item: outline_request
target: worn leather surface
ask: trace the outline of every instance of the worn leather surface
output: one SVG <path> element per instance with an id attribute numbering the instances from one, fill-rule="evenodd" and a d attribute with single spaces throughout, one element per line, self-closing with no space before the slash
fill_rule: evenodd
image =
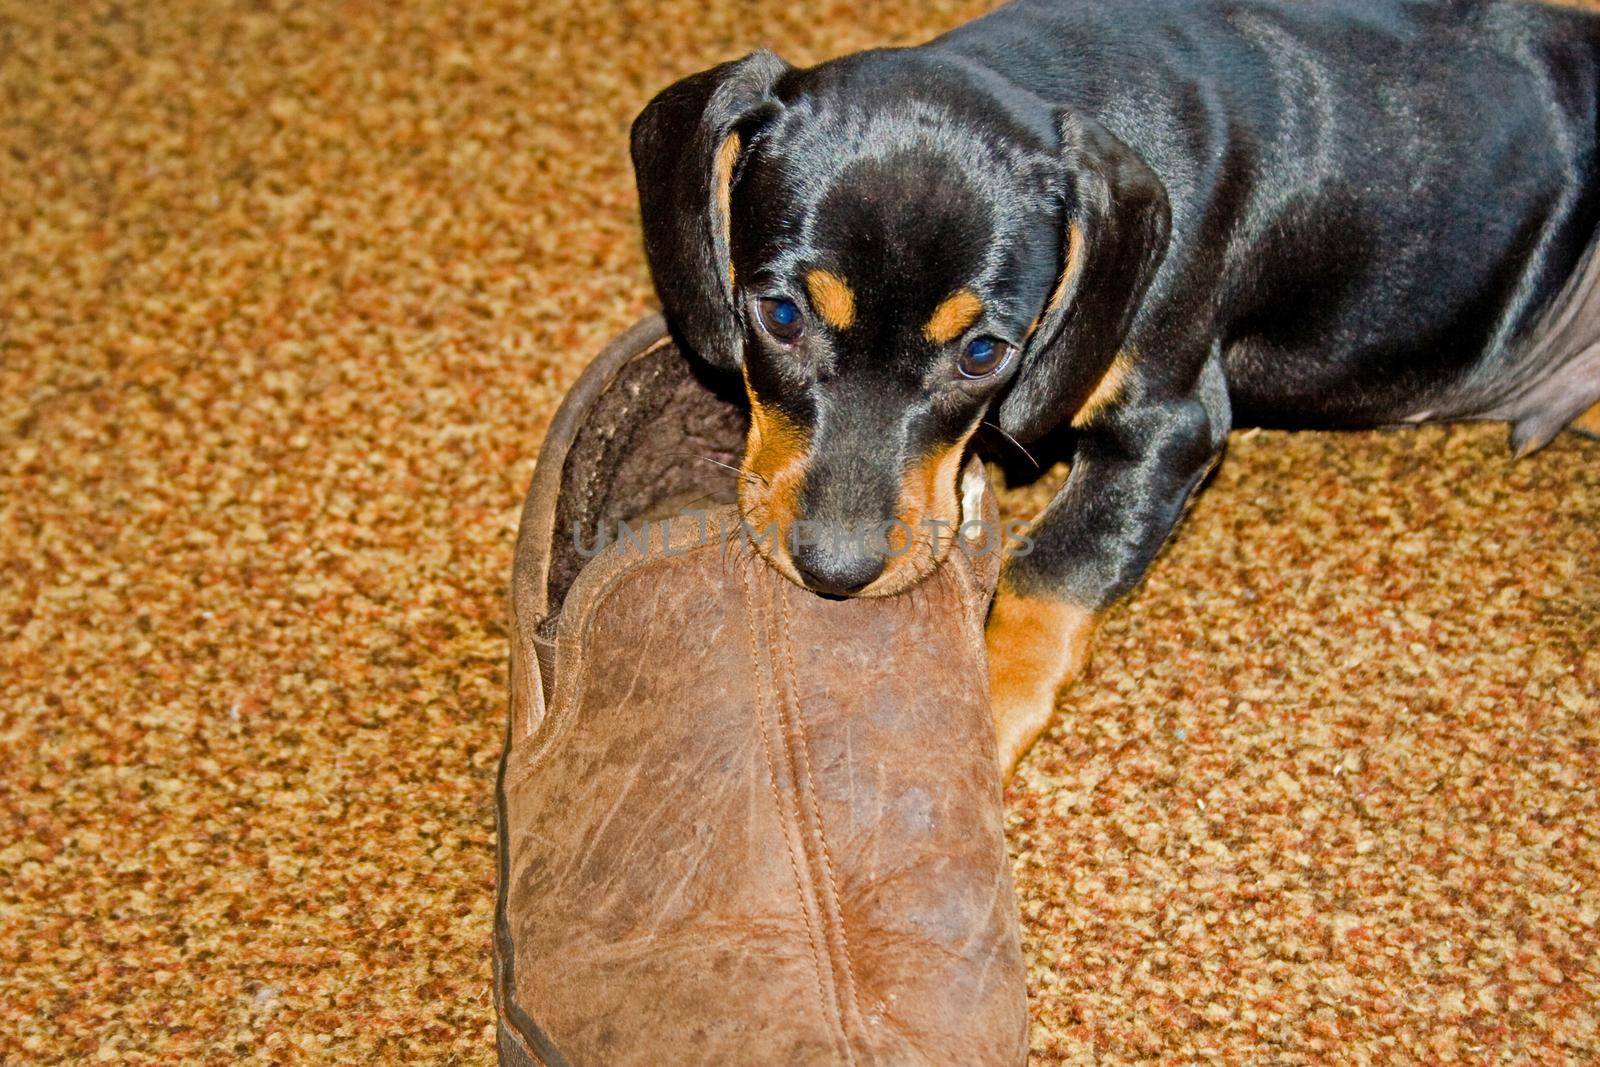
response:
<path id="1" fill-rule="evenodd" d="M 502 776 L 502 886 L 496 952 L 503 1056 L 576 1064 L 1018 1064 L 1027 1055 L 1024 982 L 987 699 L 981 623 L 993 572 L 954 551 L 932 577 L 905 595 L 879 600 L 827 601 L 789 584 L 741 542 L 731 507 L 651 525 L 649 547 L 617 544 L 582 568 L 545 619 L 517 618 L 512 667 L 513 706 Z M 549 571 L 535 540 L 520 541 L 517 570 Z M 541 670 L 534 635 L 550 639 Z M 567 462 L 548 448 L 540 463 Z M 679 358 L 667 347 L 648 358 Z"/>

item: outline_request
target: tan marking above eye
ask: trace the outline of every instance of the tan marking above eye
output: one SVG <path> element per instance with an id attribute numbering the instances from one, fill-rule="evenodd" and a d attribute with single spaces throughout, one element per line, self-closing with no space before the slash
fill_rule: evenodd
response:
<path id="1" fill-rule="evenodd" d="M 805 281 L 812 305 L 826 323 L 836 329 L 847 329 L 853 324 L 855 316 L 855 304 L 853 292 L 845 281 L 827 270 L 818 268 L 807 273 Z"/>
<path id="2" fill-rule="evenodd" d="M 923 334 L 931 342 L 941 344 L 946 343 L 956 338 L 976 320 L 983 310 L 982 301 L 970 289 L 962 288 L 957 290 L 939 304 L 923 327 Z"/>

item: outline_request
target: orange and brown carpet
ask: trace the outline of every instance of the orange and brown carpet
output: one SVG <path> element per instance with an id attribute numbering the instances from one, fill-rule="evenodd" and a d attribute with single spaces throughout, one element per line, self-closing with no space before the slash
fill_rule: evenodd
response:
<path id="1" fill-rule="evenodd" d="M 798 63 L 873 44 L 914 42 L 979 12 L 980 2 L 617 2 L 587 5 L 423 0 L 0 0 L 0 1063 L 489 1063 L 494 776 L 505 702 L 503 603 L 518 505 L 554 404 L 590 354 L 652 305 L 638 237 L 626 125 L 670 79 L 766 43 Z M 1236 434 L 1227 461 L 1142 592 L 1115 615 L 1061 722 L 1026 762 L 1007 799 L 1031 978 L 1035 1062 L 1584 1064 L 1600 1061 L 1600 442 L 1565 435 L 1542 454 L 1513 463 L 1498 426 L 1341 435 Z"/>

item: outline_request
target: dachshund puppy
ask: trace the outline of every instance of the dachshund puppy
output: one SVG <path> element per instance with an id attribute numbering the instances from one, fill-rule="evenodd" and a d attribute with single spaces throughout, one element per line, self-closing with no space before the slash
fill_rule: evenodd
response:
<path id="1" fill-rule="evenodd" d="M 741 374 L 753 411 L 740 498 L 748 522 L 839 534 L 758 544 L 794 580 L 833 595 L 887 595 L 920 579 L 940 553 L 924 526 L 960 521 L 955 475 L 972 434 L 985 419 L 1021 443 L 1061 428 L 1074 439 L 1070 478 L 1028 532 L 1030 551 L 1007 558 L 987 631 L 1000 760 L 1007 772 L 1049 722 L 1058 688 L 1080 672 L 1102 613 L 1138 583 L 1237 425 L 1342 429 L 1450 419 L 1504 419 L 1518 454 L 1539 448 L 1570 423 L 1597 429 L 1600 391 L 1599 159 L 1600 19 L 1575 10 L 1496 0 L 1020 0 L 917 48 L 868 51 L 797 70 L 765 50 L 687 78 L 656 96 L 631 133 L 647 256 L 668 319 L 681 342 L 713 365 Z M 891 522 L 902 552 L 846 533 Z"/>

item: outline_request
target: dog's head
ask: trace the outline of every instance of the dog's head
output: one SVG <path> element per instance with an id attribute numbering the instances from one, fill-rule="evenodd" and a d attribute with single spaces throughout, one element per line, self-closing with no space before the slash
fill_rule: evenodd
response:
<path id="1" fill-rule="evenodd" d="M 634 123 L 632 141 L 647 255 L 667 317 L 681 340 L 708 362 L 742 373 L 753 411 L 739 499 L 754 542 L 788 577 L 828 594 L 888 595 L 931 571 L 961 521 L 956 482 L 964 448 L 986 413 L 1007 435 L 1025 442 L 1070 417 L 1110 367 L 1165 246 L 1168 221 L 1164 190 L 1149 168 L 1103 128 L 1079 114 L 1058 112 L 978 68 L 912 50 L 866 52 L 802 71 L 763 51 L 685 79 L 657 95 Z"/>

